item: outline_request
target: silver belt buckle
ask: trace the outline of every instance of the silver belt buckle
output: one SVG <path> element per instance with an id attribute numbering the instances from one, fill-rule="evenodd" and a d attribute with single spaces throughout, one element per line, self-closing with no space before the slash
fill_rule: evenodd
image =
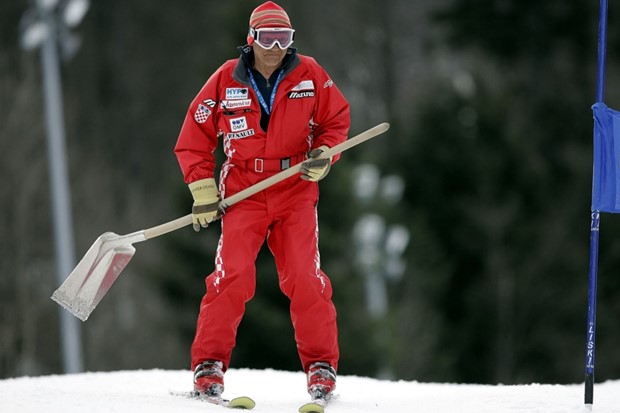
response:
<path id="1" fill-rule="evenodd" d="M 290 168 L 290 158 L 283 158 L 285 159 L 281 159 L 280 164 L 281 170 L 285 170 L 289 168 Z"/>
<path id="2" fill-rule="evenodd" d="M 259 158 L 256 158 L 254 161 L 254 168 L 255 172 L 257 172 L 262 173 L 264 170 L 264 163 L 263 159 Z"/>

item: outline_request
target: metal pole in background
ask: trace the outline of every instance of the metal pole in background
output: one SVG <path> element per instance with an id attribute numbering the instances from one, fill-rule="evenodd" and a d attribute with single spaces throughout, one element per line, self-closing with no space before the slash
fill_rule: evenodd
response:
<path id="1" fill-rule="evenodd" d="M 41 14 L 41 18 L 48 28 L 48 33 L 41 47 L 41 53 L 43 80 L 50 179 L 57 273 L 57 283 L 61 284 L 74 267 L 75 261 L 72 214 L 70 198 L 69 179 L 66 152 L 61 83 L 59 68 L 58 49 L 56 20 L 51 9 L 43 6 L 39 3 L 39 10 Z M 64 373 L 74 373 L 83 371 L 83 362 L 79 320 L 59 306 L 59 312 L 61 328 L 61 342 L 63 358 Z"/>
<path id="2" fill-rule="evenodd" d="M 585 387 L 584 401 L 587 407 L 592 408 L 593 400 L 594 374 L 595 346 L 596 316 L 597 277 L 598 269 L 598 259 L 600 224 L 600 212 L 594 209 L 591 214 L 590 251 L 588 297 L 587 332 L 586 337 Z M 608 0 L 600 0 L 598 44 L 597 84 L 596 97 L 596 102 L 604 102 L 605 78 L 606 42 L 607 28 Z"/>

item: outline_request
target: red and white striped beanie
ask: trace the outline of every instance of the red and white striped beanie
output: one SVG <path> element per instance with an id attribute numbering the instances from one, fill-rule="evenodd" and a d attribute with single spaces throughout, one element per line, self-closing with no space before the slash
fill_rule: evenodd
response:
<path id="1" fill-rule="evenodd" d="M 286 12 L 282 7 L 271 1 L 267 1 L 254 9 L 250 17 L 249 23 L 250 27 L 250 33 L 247 40 L 250 45 L 252 44 L 254 39 L 251 35 L 254 30 L 263 27 L 293 28 L 292 27 L 290 20 Z"/>

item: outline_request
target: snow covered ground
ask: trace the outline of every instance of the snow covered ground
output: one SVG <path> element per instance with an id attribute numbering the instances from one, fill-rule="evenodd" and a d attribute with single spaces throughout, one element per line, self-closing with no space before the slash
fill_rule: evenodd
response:
<path id="1" fill-rule="evenodd" d="M 134 371 L 106 372 L 19 378 L 0 380 L 0 411 L 9 413 L 107 413 L 111 412 L 154 413 L 226 412 L 225 408 L 174 395 L 191 389 L 191 371 L 142 370 Z M 337 396 L 328 407 L 329 413 L 368 413 L 373 412 L 408 413 L 412 412 L 439 413 L 561 413 L 588 412 L 583 403 L 583 384 L 567 385 L 543 385 L 539 384 L 511 386 L 440 384 L 398 381 L 394 382 L 351 376 L 339 376 Z M 294 413 L 309 398 L 305 392 L 305 376 L 301 373 L 266 370 L 232 369 L 227 372 L 225 396 L 250 395 L 258 403 L 253 412 L 277 413 L 282 412 Z M 593 411 L 603 413 L 620 412 L 620 380 L 595 384 Z"/>

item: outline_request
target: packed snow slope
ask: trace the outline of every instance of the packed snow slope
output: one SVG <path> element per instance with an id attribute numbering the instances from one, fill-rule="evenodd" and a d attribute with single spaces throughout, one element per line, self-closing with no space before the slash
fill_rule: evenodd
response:
<path id="1" fill-rule="evenodd" d="M 145 370 L 91 373 L 35 377 L 24 377 L 0 380 L 0 411 L 9 413 L 107 413 L 111 412 L 156 413 L 224 412 L 229 409 L 177 395 L 191 389 L 192 373 L 188 371 Z M 396 381 L 387 381 L 351 376 L 339 376 L 336 396 L 327 408 L 329 413 L 368 413 L 372 412 L 411 413 L 420 412 L 431 413 L 556 413 L 589 412 L 583 404 L 583 385 L 556 385 L 540 384 L 509 386 L 442 384 Z M 277 413 L 281 412 L 294 413 L 309 397 L 305 392 L 305 376 L 301 373 L 266 370 L 232 369 L 227 372 L 225 396 L 229 398 L 241 395 L 251 396 L 258 403 L 253 412 Z M 595 384 L 593 411 L 603 413 L 620 412 L 620 380 Z"/>

